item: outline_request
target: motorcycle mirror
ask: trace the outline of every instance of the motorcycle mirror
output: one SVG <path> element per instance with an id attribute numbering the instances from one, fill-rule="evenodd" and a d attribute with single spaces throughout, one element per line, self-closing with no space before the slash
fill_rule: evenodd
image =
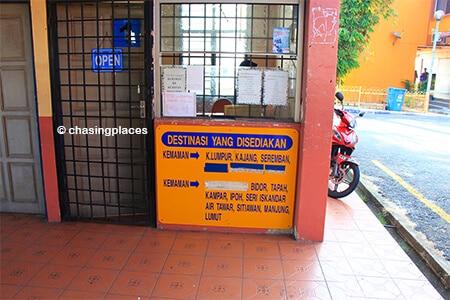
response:
<path id="1" fill-rule="evenodd" d="M 359 117 L 363 117 L 365 114 L 365 112 L 360 112 L 359 115 Z"/>
<path id="2" fill-rule="evenodd" d="M 336 98 L 341 102 L 343 102 L 344 98 L 344 96 L 341 92 L 337 92 L 335 95 Z"/>

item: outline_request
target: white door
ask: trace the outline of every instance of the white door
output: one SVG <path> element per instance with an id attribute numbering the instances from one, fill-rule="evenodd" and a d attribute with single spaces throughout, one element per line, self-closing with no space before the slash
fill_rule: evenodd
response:
<path id="1" fill-rule="evenodd" d="M 435 88 L 434 96 L 437 98 L 450 99 L 450 58 L 442 58 L 438 59 L 436 77 Z"/>
<path id="2" fill-rule="evenodd" d="M 37 121 L 34 82 L 29 4 L 0 4 L 0 212 L 45 213 L 41 171 L 40 152 L 38 140 Z"/>

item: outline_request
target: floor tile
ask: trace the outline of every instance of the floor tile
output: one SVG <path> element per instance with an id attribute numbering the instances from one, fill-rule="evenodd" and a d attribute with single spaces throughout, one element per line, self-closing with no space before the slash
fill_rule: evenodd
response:
<path id="1" fill-rule="evenodd" d="M 12 233 L 18 229 L 17 226 L 7 225 L 0 225 L 0 241 L 2 241 L 6 238 Z"/>
<path id="2" fill-rule="evenodd" d="M 384 266 L 381 260 L 375 259 L 357 258 L 353 258 L 348 261 L 353 271 L 356 276 L 360 276 L 381 277 L 386 277 L 390 275 L 387 270 Z"/>
<path id="3" fill-rule="evenodd" d="M 318 260 L 283 260 L 282 262 L 284 277 L 287 280 L 300 280 L 321 281 L 325 281 L 325 279 L 322 271 L 321 266 Z"/>
<path id="4" fill-rule="evenodd" d="M 203 232 L 166 230 L 101 223 L 71 222 L 57 224 L 45 222 L 43 217 L 0 213 L 1 299 L 36 297 L 55 299 L 152 299 L 346 299 L 442 299 L 438 293 L 358 197 L 350 196 L 342 200 L 328 199 L 324 243 L 311 243 L 293 240 L 292 236 L 279 235 Z"/>
<path id="5" fill-rule="evenodd" d="M 208 244 L 208 240 L 195 239 L 181 238 L 177 238 L 174 242 L 174 243 L 171 250 L 171 254 L 177 254 L 198 255 L 205 255 Z"/>
<path id="6" fill-rule="evenodd" d="M 60 250 L 56 256 L 49 263 L 60 265 L 77 266 L 81 267 L 85 265 L 88 260 L 92 257 L 96 250 L 92 248 L 76 247 L 71 246 L 73 245 L 68 245 Z"/>
<path id="7" fill-rule="evenodd" d="M 0 271 L 1 284 L 12 285 L 26 285 L 34 275 L 38 272 L 43 268 L 44 264 L 39 263 L 23 262 L 17 261 L 13 261 L 6 264 L 7 265 L 2 264 Z"/>
<path id="8" fill-rule="evenodd" d="M 207 251 L 207 256 L 234 257 L 243 257 L 243 249 L 244 249 L 242 241 L 235 240 L 221 239 L 213 239 L 215 240 L 210 240 Z"/>
<path id="9" fill-rule="evenodd" d="M 356 299 L 364 299 L 364 294 L 360 286 L 358 281 L 355 276 L 351 275 L 342 275 L 337 277 L 326 277 L 331 279 L 327 281 L 327 285 L 331 295 L 333 299 L 339 300 Z"/>
<path id="10" fill-rule="evenodd" d="M 376 255 L 379 259 L 387 260 L 404 261 L 411 261 L 411 260 L 407 254 L 398 246 L 380 245 L 379 245 L 372 247 L 372 248 Z"/>
<path id="11" fill-rule="evenodd" d="M 338 241 L 336 236 L 331 228 L 325 224 L 324 236 L 323 240 L 328 242 L 335 241 L 337 242 Z"/>
<path id="12" fill-rule="evenodd" d="M 61 290 L 67 287 L 74 277 L 77 275 L 81 268 L 80 267 L 76 267 L 64 265 L 60 265 L 48 264 L 41 269 L 27 284 L 28 286 L 52 288 L 61 289 Z"/>
<path id="13" fill-rule="evenodd" d="M 382 227 L 379 230 L 375 231 L 365 231 L 361 230 L 362 234 L 366 237 L 366 239 L 370 245 L 375 246 L 385 246 L 383 245 L 389 246 L 393 248 L 399 247 L 397 243 L 392 237 L 388 231 Z"/>
<path id="14" fill-rule="evenodd" d="M 212 276 L 242 278 L 243 274 L 243 261 L 240 257 L 206 256 L 203 268 L 202 276 Z"/>
<path id="15" fill-rule="evenodd" d="M 51 288 L 35 287 L 24 287 L 11 299 L 21 299 L 19 300 L 28 299 L 58 299 L 59 296 L 62 292 L 62 290 L 55 289 Z"/>
<path id="16" fill-rule="evenodd" d="M 279 243 L 281 255 L 282 260 L 283 259 L 303 259 L 308 260 L 315 259 L 317 258 L 314 246 L 312 243 Z"/>
<path id="17" fill-rule="evenodd" d="M 135 249 L 135 251 L 138 251 L 154 253 L 168 253 L 172 247 L 173 244 L 175 239 L 174 237 L 169 237 L 159 236 L 155 235 L 157 236 L 145 236 L 140 240 Z"/>
<path id="18" fill-rule="evenodd" d="M 231 241 L 242 242 L 244 241 L 247 234 L 243 233 L 235 232 L 216 232 L 212 237 L 212 239 L 217 240 L 224 240 Z"/>
<path id="19" fill-rule="evenodd" d="M 357 276 L 357 279 L 362 289 L 365 296 L 369 298 L 384 299 L 402 299 L 404 298 L 395 283 L 391 278 L 387 277 L 377 277 L 361 276 Z"/>
<path id="20" fill-rule="evenodd" d="M 204 256 L 190 255 L 185 255 L 173 254 L 168 257 L 163 268 L 162 273 L 178 274 L 189 275 L 200 275 L 202 271 L 204 259 Z"/>
<path id="21" fill-rule="evenodd" d="M 340 243 L 336 241 L 332 241 L 326 240 L 322 242 L 314 244 L 314 248 L 316 252 L 317 256 L 319 260 L 333 260 L 339 257 L 340 258 L 345 258 L 345 254 L 341 247 L 340 248 Z"/>
<path id="22" fill-rule="evenodd" d="M 109 291 L 108 292 L 109 294 L 120 295 L 134 295 L 135 299 L 140 296 L 147 297 L 151 295 L 158 278 L 158 274 L 154 273 L 131 271 L 125 270 L 120 272 Z"/>
<path id="23" fill-rule="evenodd" d="M 288 299 L 311 299 L 330 300 L 332 299 L 326 283 L 323 281 L 286 281 L 286 293 Z"/>
<path id="24" fill-rule="evenodd" d="M 120 234 L 114 234 L 116 233 L 112 234 L 105 240 L 101 246 L 102 249 L 123 250 L 130 251 L 134 249 L 138 243 L 140 241 L 141 237 L 140 235 Z"/>
<path id="25" fill-rule="evenodd" d="M 157 300 L 154 298 L 149 296 L 145 296 L 141 295 L 137 297 L 136 295 L 130 295 L 116 294 L 108 293 L 102 298 L 101 299 L 104 300 L 147 300 Z M 92 298 L 85 298 L 88 299 L 94 299 Z M 100 298 L 94 298 L 96 299 L 100 299 Z"/>
<path id="26" fill-rule="evenodd" d="M 378 219 L 374 218 L 373 213 L 369 210 L 368 214 L 360 216 L 356 216 L 359 218 L 354 220 L 359 230 L 363 231 L 364 232 L 369 232 L 376 233 L 384 229 L 378 220 Z M 372 215 L 367 215 L 369 214 L 371 214 Z"/>
<path id="27" fill-rule="evenodd" d="M 0 299 L 12 299 L 14 295 L 16 295 L 21 289 L 21 287 L 16 285 L 12 285 L 0 284 Z"/>
<path id="28" fill-rule="evenodd" d="M 28 246 L 27 244 L 9 241 L 2 241 L 0 245 L 0 261 L 9 261 L 13 259 L 18 256 L 21 252 L 25 250 Z"/>
<path id="29" fill-rule="evenodd" d="M 124 268 L 125 269 L 131 271 L 141 271 L 158 273 L 161 272 L 167 257 L 167 254 L 159 253 L 143 252 L 139 252 L 135 251 L 129 258 Z"/>
<path id="30" fill-rule="evenodd" d="M 203 299 L 207 300 L 214 299 L 241 299 L 242 286 L 242 282 L 240 278 L 228 278 L 209 276 L 202 276 L 196 299 Z"/>
<path id="31" fill-rule="evenodd" d="M 280 260 L 276 260 L 260 258 L 246 258 L 244 262 L 244 268 L 243 277 L 246 278 L 272 279 L 275 280 L 279 279 L 283 279 L 283 271 L 282 266 Z"/>
<path id="32" fill-rule="evenodd" d="M 355 221 L 351 219 L 349 220 L 328 220 L 327 224 L 325 225 L 333 229 L 355 230 L 359 230 L 359 228 L 355 222 L 353 222 Z"/>
<path id="33" fill-rule="evenodd" d="M 254 258 L 268 258 L 279 259 L 280 257 L 280 249 L 279 251 L 278 243 L 272 242 L 247 241 L 246 241 L 244 245 L 244 256 L 245 258 L 249 257 Z"/>
<path id="34" fill-rule="evenodd" d="M 147 230 L 144 234 L 144 237 L 156 237 L 173 238 L 173 239 L 177 237 L 178 231 L 174 230 L 170 230 L 155 228 L 147 228 Z"/>
<path id="35" fill-rule="evenodd" d="M 366 258 L 370 259 L 376 257 L 376 255 L 371 245 L 367 243 L 363 244 L 357 243 L 353 243 L 341 242 L 340 246 L 344 253 L 347 258 Z"/>
<path id="36" fill-rule="evenodd" d="M 36 242 L 36 243 L 41 244 L 46 244 L 50 243 L 53 245 L 57 245 L 64 246 L 68 244 L 71 240 L 77 233 L 78 232 L 64 229 L 53 229 L 55 230 L 50 230 L 44 233 Z"/>
<path id="37" fill-rule="evenodd" d="M 178 232 L 177 233 L 177 239 L 196 239 L 209 240 L 212 235 L 215 235 L 215 233 L 207 231 L 180 231 Z"/>
<path id="38" fill-rule="evenodd" d="M 105 223 L 95 222 L 86 222 L 86 224 L 84 230 L 88 232 L 98 232 L 104 234 L 108 234 L 113 233 L 118 225 L 114 224 Z"/>
<path id="39" fill-rule="evenodd" d="M 419 281 L 421 280 L 409 280 L 395 279 L 395 283 L 402 293 L 405 299 L 412 300 L 421 300 L 425 299 L 430 300 L 434 300 L 443 299 L 440 295 L 430 284 L 427 280 Z"/>
<path id="40" fill-rule="evenodd" d="M 245 233 L 245 232 L 241 234 L 243 238 L 243 239 L 246 243 L 252 241 L 261 242 L 265 243 L 266 242 L 270 243 L 285 242 L 295 242 L 295 240 L 292 235 L 284 234 L 275 234 L 255 233 Z"/>
<path id="41" fill-rule="evenodd" d="M 161 274 L 157 282 L 152 294 L 151 299 L 161 297 L 161 298 L 182 299 L 194 299 L 196 295 L 199 283 L 200 276 L 194 275 L 165 274 Z"/>
<path id="42" fill-rule="evenodd" d="M 127 225 L 121 224 L 120 226 L 116 226 L 113 233 L 119 235 L 137 235 L 141 236 L 145 234 L 147 232 L 148 228 L 147 226 L 138 225 L 132 226 L 134 225 Z"/>
<path id="43" fill-rule="evenodd" d="M 93 292 L 83 291 L 67 290 L 68 289 L 64 290 L 60 297 L 59 296 L 58 300 L 75 300 L 73 299 L 81 300 L 102 299 L 104 299 L 103 298 L 105 294 L 104 292 Z M 133 296 L 135 300 L 137 298 Z"/>
<path id="44" fill-rule="evenodd" d="M 28 214 L 12 213 L 2 213 L 1 216 L 0 221 L 0 225 L 19 226 L 21 227 L 29 222 L 31 219 L 36 218 L 36 216 Z"/>
<path id="45" fill-rule="evenodd" d="M 46 233 L 47 231 L 40 228 L 26 226 L 24 227 L 18 228 L 14 231 L 13 235 L 10 235 L 3 240 L 5 241 L 11 241 L 29 244 L 33 243 Z"/>
<path id="46" fill-rule="evenodd" d="M 56 245 L 50 242 L 47 243 L 33 244 L 28 247 L 17 256 L 16 255 L 15 260 L 27 262 L 46 263 L 55 257 L 62 248 L 62 246 Z"/>
<path id="47" fill-rule="evenodd" d="M 324 275 L 326 280 L 329 281 L 339 281 L 341 277 L 352 276 L 354 276 L 354 272 L 350 265 L 346 259 L 338 258 L 334 260 L 320 260 L 320 264 Z"/>
<path id="48" fill-rule="evenodd" d="M 96 268 L 83 268 L 75 277 L 66 289 L 87 292 L 95 292 L 99 293 L 101 292 L 106 293 L 109 289 L 116 278 L 119 272 L 120 271 L 102 269 Z"/>
<path id="49" fill-rule="evenodd" d="M 78 232 L 83 231 L 84 231 L 86 227 L 86 226 L 90 223 L 79 220 L 81 221 L 75 221 L 56 223 L 50 223 L 44 220 L 39 221 L 35 221 L 31 220 L 27 225 L 32 226 L 33 223 L 37 225 L 41 226 L 41 224 L 50 224 L 54 226 L 51 229 L 69 230 Z"/>
<path id="50" fill-rule="evenodd" d="M 282 280 L 258 279 L 244 279 L 243 282 L 242 295 L 242 299 L 286 299 L 287 295 L 285 287 L 285 282 Z"/>
<path id="51" fill-rule="evenodd" d="M 99 249 L 93 254 L 86 264 L 86 266 L 92 266 L 96 268 L 105 269 L 113 269 L 117 270 L 122 268 L 127 261 L 130 255 L 130 251 L 123 251 L 107 249 Z"/>
<path id="52" fill-rule="evenodd" d="M 77 233 L 70 242 L 69 245 L 75 247 L 97 248 L 99 248 L 106 239 L 107 237 L 108 236 L 103 233 L 99 232 L 85 231 L 80 231 L 82 232 Z"/>
<path id="53" fill-rule="evenodd" d="M 421 281 L 426 281 L 426 278 L 412 261 L 401 261 L 383 260 L 382 262 L 384 266 L 389 274 L 391 278 L 398 279 L 405 279 Z"/>
<path id="54" fill-rule="evenodd" d="M 332 229 L 336 237 L 337 241 L 341 242 L 354 243 L 367 244 L 368 242 L 364 235 L 361 231 L 357 230 L 336 229 Z"/>

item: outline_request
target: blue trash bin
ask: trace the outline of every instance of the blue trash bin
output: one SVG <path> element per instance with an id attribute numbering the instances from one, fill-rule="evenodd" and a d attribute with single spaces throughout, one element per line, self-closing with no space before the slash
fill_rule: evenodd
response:
<path id="1" fill-rule="evenodd" d="M 387 109 L 391 111 L 401 111 L 405 96 L 406 90 L 407 89 L 396 88 L 390 87 L 388 88 L 387 103 Z"/>

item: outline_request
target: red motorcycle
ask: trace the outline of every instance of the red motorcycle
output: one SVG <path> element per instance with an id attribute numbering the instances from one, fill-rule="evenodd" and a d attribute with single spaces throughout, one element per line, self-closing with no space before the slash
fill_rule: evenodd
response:
<path id="1" fill-rule="evenodd" d="M 359 182 L 360 176 L 359 164 L 351 155 L 358 141 L 358 136 L 354 130 L 356 126 L 356 118 L 350 113 L 344 110 L 344 106 L 343 103 L 344 97 L 341 92 L 337 92 L 335 96 L 341 102 L 342 108 L 333 110 L 340 121 L 338 125 L 333 125 L 332 145 L 328 187 L 328 196 L 335 198 L 341 198 L 346 196 L 355 190 Z M 360 112 L 359 117 L 363 116 L 365 112 Z"/>

